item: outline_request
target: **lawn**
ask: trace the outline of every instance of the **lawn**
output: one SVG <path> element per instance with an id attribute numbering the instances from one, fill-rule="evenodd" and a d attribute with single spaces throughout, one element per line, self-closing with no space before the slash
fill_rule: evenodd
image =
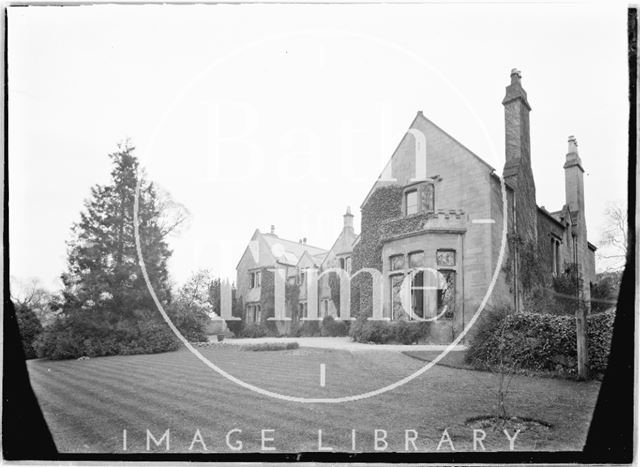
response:
<path id="1" fill-rule="evenodd" d="M 393 391 L 365 400 L 336 404 L 303 404 L 278 400 L 257 394 L 228 381 L 208 368 L 186 350 L 163 354 L 97 358 L 81 361 L 59 361 L 33 360 L 28 362 L 31 381 L 59 450 L 65 452 L 123 452 L 123 429 L 127 430 L 127 452 L 146 452 L 147 430 L 157 439 L 169 428 L 170 451 L 178 452 L 224 452 L 232 452 L 225 438 L 231 429 L 230 442 L 235 447 L 242 441 L 242 452 L 261 451 L 261 430 L 265 430 L 265 446 L 284 452 L 318 451 L 318 431 L 322 429 L 322 445 L 340 451 L 352 451 L 352 429 L 356 437 L 355 451 L 374 451 L 376 429 L 379 438 L 385 437 L 387 451 L 434 451 L 446 428 L 456 451 L 473 450 L 473 427 L 465 423 L 468 418 L 491 413 L 496 400 L 497 376 L 488 373 L 436 366 L 418 378 Z M 391 383 L 421 367 L 425 363 L 400 353 L 387 351 L 354 352 L 305 348 L 266 352 L 247 352 L 231 346 L 202 348 L 202 353 L 234 376 L 272 391 L 303 397 L 331 397 L 362 393 Z M 516 376 L 512 383 L 508 401 L 511 415 L 540 419 L 552 425 L 551 429 L 522 431 L 514 443 L 515 450 L 580 450 L 584 443 L 599 388 L 598 382 L 577 382 L 557 379 Z M 487 450 L 509 450 L 509 442 L 501 431 L 487 430 L 484 446 Z M 326 385 L 320 386 L 320 364 L 326 367 Z M 407 430 L 415 430 L 416 443 L 406 443 Z M 166 444 L 157 447 L 151 442 L 151 452 L 164 452 Z M 202 439 L 191 446 L 198 429 Z M 450 450 L 450 444 L 443 442 L 441 451 Z M 380 440 L 377 447 L 385 448 Z"/>

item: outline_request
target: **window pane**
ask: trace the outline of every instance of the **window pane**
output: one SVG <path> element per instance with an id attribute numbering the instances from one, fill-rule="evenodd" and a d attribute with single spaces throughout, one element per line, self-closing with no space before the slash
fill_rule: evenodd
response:
<path id="1" fill-rule="evenodd" d="M 418 202 L 417 191 L 413 190 L 406 193 L 406 214 L 409 215 L 417 213 Z"/>
<path id="2" fill-rule="evenodd" d="M 438 314 L 444 312 L 443 317 L 446 318 L 453 318 L 455 310 L 455 291 L 456 275 L 455 271 L 438 271 L 443 276 L 444 280 L 437 292 L 437 298 Z"/>
<path id="3" fill-rule="evenodd" d="M 409 267 L 411 268 L 424 267 L 424 252 L 415 252 L 409 254 Z"/>
<path id="4" fill-rule="evenodd" d="M 434 185 L 430 183 L 420 185 L 419 189 L 420 201 L 420 212 L 434 212 Z"/>
<path id="5" fill-rule="evenodd" d="M 424 273 L 421 271 L 414 275 L 411 286 L 411 304 L 413 313 L 422 319 L 424 316 Z"/>
<path id="6" fill-rule="evenodd" d="M 449 250 L 438 250 L 436 254 L 437 264 L 439 266 L 455 266 L 456 262 L 455 251 Z"/>
<path id="7" fill-rule="evenodd" d="M 397 319 L 404 315 L 405 315 L 401 303 L 401 286 L 404 279 L 404 275 L 394 275 L 390 277 L 391 285 L 391 319 Z"/>
<path id="8" fill-rule="evenodd" d="M 390 269 L 393 270 L 400 270 L 404 268 L 404 255 L 396 255 L 390 257 Z"/>

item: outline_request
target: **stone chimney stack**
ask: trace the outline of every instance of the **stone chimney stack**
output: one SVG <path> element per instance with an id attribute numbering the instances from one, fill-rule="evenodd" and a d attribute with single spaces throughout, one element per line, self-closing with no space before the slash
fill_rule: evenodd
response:
<path id="1" fill-rule="evenodd" d="M 346 212 L 343 216 L 344 223 L 343 230 L 345 230 L 349 229 L 353 231 L 353 220 L 354 216 L 351 212 L 350 207 L 347 207 L 347 211 Z"/>
<path id="2" fill-rule="evenodd" d="M 506 87 L 506 94 L 502 102 L 505 108 L 505 140 L 506 162 L 514 166 L 521 162 L 530 165 L 529 114 L 531 108 L 527 99 L 527 94 L 521 84 L 521 73 L 517 69 L 513 69 L 510 75 L 511 81 L 510 85 Z"/>
<path id="3" fill-rule="evenodd" d="M 275 235 L 275 225 L 271 225 L 270 229 L 270 233 L 271 235 Z"/>
<path id="4" fill-rule="evenodd" d="M 526 93 L 521 84 L 522 75 L 519 70 L 513 69 L 510 74 L 510 83 L 506 88 L 506 93 L 503 100 L 505 120 L 505 163 L 503 171 L 503 177 L 506 183 L 514 189 L 516 209 L 516 225 L 517 232 L 523 240 L 529 239 L 533 240 L 537 238 L 537 212 L 535 184 L 531 167 L 530 136 L 529 114 L 531 110 Z"/>
<path id="5" fill-rule="evenodd" d="M 578 153 L 578 145 L 575 136 L 569 136 L 568 141 L 568 152 L 566 155 L 566 161 L 564 165 L 565 173 L 565 196 L 566 202 L 571 212 L 577 212 L 579 215 L 584 216 L 584 184 L 583 177 L 584 171 L 581 160 Z"/>
<path id="6" fill-rule="evenodd" d="M 589 271 L 588 250 L 586 217 L 585 212 L 584 189 L 584 170 L 582 166 L 582 162 L 578 152 L 578 144 L 575 136 L 569 136 L 568 141 L 568 151 L 564 165 L 565 175 L 565 194 L 566 204 L 571 212 L 572 223 L 573 259 L 578 268 L 578 271 L 583 281 L 581 293 L 581 298 L 586 301 L 587 309 L 590 309 L 590 286 L 587 271 Z"/>

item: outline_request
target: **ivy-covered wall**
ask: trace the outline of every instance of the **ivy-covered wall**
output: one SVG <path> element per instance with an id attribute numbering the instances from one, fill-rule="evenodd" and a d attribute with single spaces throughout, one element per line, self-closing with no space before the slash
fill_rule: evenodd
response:
<path id="1" fill-rule="evenodd" d="M 275 273 L 267 268 L 261 268 L 261 288 L 260 295 L 261 317 L 261 322 L 265 323 L 268 317 L 275 317 L 274 298 L 275 286 L 274 281 Z"/>
<path id="2" fill-rule="evenodd" d="M 395 185 L 390 185 L 376 188 L 361 209 L 361 229 L 360 240 L 354 249 L 352 263 L 354 272 L 364 268 L 375 268 L 382 272 L 382 245 L 383 227 L 386 221 L 400 217 L 402 213 L 402 187 Z M 366 274 L 360 274 L 351 283 L 351 302 L 352 316 L 363 314 L 370 317 L 372 311 L 372 289 L 371 278 Z"/>

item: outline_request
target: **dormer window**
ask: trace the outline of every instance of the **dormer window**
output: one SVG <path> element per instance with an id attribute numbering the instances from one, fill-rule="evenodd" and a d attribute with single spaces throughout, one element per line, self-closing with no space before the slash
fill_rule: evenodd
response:
<path id="1" fill-rule="evenodd" d="M 349 256 L 345 257 L 339 258 L 339 262 L 340 268 L 348 272 L 349 274 L 351 271 L 351 258 L 352 257 Z"/>
<path id="2" fill-rule="evenodd" d="M 418 210 L 418 193 L 417 189 L 413 189 L 405 192 L 405 197 L 406 215 L 408 216 L 413 214 L 417 214 Z"/>
<path id="3" fill-rule="evenodd" d="M 434 212 L 434 184 L 429 182 L 422 182 L 420 183 L 411 185 L 405 189 L 403 202 L 404 208 L 404 215 L 409 216 L 421 213 Z"/>
<path id="4" fill-rule="evenodd" d="M 253 271 L 255 272 L 250 272 L 250 288 L 257 288 L 261 286 L 261 271 Z"/>
<path id="5" fill-rule="evenodd" d="M 303 285 L 305 283 L 306 275 L 306 271 L 303 269 L 299 269 L 298 274 L 298 283 L 299 285 Z"/>

